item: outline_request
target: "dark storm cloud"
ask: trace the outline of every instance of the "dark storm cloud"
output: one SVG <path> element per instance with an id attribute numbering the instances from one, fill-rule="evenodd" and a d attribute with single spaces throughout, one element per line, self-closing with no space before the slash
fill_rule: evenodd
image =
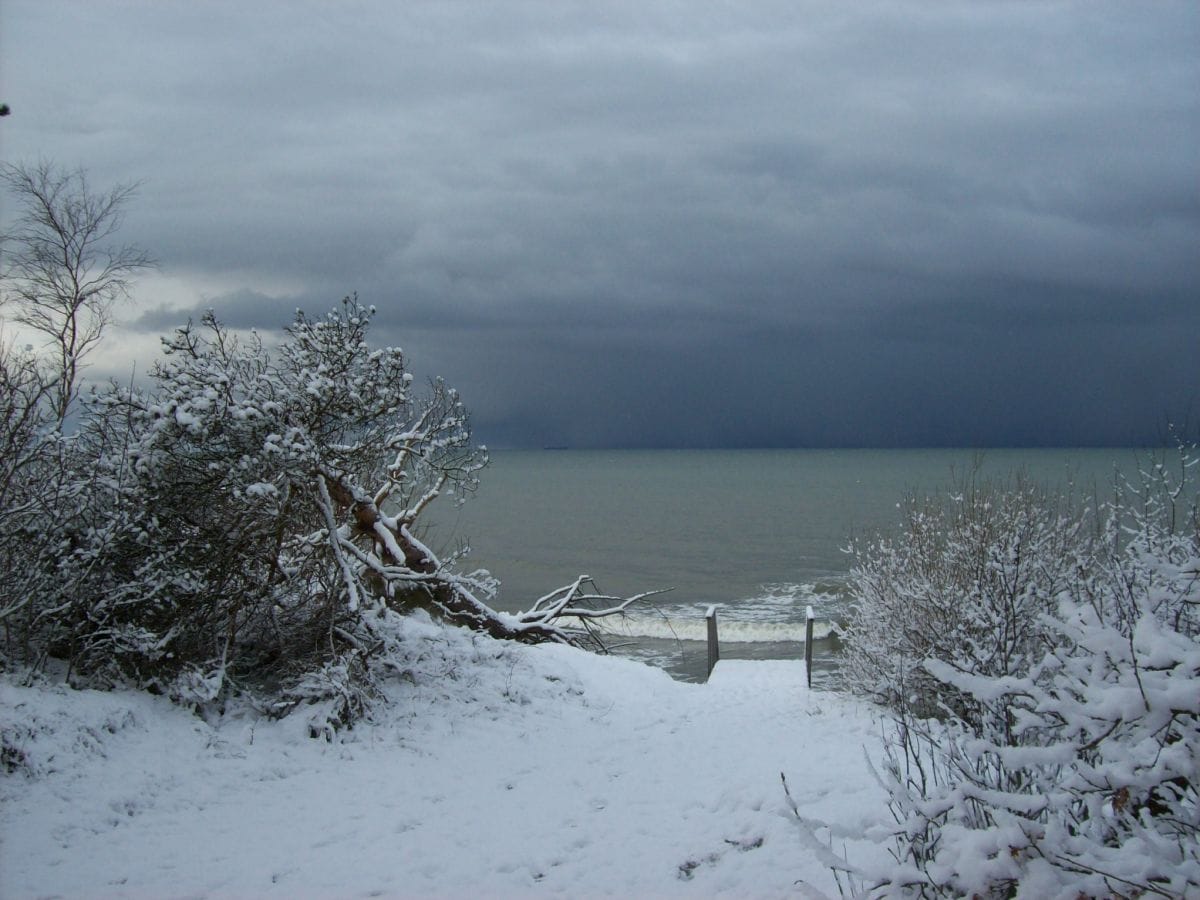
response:
<path id="1" fill-rule="evenodd" d="M 134 332 L 161 332 L 212 305 L 233 326 L 278 327 L 299 307 L 314 313 L 352 290 L 379 307 L 380 338 L 404 346 L 420 373 L 442 373 L 468 397 L 483 436 L 497 444 L 710 445 L 1132 442 L 1154 439 L 1164 415 L 1181 414 L 1200 392 L 1200 59 L 1200 13 L 1193 4 L 1039 3 L 406 3 L 108 4 L 7 2 L 3 11 L 3 83 L 14 113 L 1 127 L 5 159 L 44 156 L 88 167 L 96 180 L 143 180 L 124 232 L 159 255 L 172 297 L 143 296 L 126 318 Z"/>

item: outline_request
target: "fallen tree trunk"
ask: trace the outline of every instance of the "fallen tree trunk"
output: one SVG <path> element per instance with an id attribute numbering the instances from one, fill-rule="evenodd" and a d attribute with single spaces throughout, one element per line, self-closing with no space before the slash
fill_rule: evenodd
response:
<path id="1" fill-rule="evenodd" d="M 386 490 L 370 497 L 335 473 L 326 471 L 319 476 L 320 493 L 339 508 L 328 510 L 330 521 L 338 511 L 349 522 L 330 531 L 339 561 L 353 560 L 381 588 L 385 602 L 419 606 L 438 618 L 485 633 L 496 638 L 531 643 L 555 642 L 602 651 L 606 649 L 597 620 L 624 613 L 630 606 L 663 591 L 651 591 L 624 597 L 599 593 L 591 577 L 584 575 L 538 599 L 528 610 L 510 614 L 496 610 L 476 595 L 491 589 L 478 578 L 454 572 L 411 532 L 414 512 L 389 517 L 380 509 L 380 500 L 388 497 Z M 351 598 L 362 596 L 361 578 L 354 579 L 347 564 L 342 566 Z M 424 495 L 421 510 L 437 493 L 437 487 Z"/>

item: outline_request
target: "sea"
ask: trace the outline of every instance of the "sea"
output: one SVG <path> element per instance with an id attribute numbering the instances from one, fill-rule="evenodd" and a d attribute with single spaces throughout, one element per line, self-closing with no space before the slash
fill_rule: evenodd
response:
<path id="1" fill-rule="evenodd" d="M 706 610 L 716 607 L 722 658 L 803 658 L 807 607 L 814 611 L 814 685 L 836 686 L 840 645 L 838 627 L 847 609 L 851 540 L 894 532 L 901 520 L 900 502 L 909 494 L 947 494 L 966 477 L 1002 482 L 1016 475 L 1080 496 L 1111 496 L 1114 477 L 1133 475 L 1148 459 L 1145 450 L 1107 449 L 944 449 L 493 451 L 477 493 L 454 512 L 443 511 L 425 538 L 443 551 L 469 546 L 466 569 L 485 568 L 502 583 L 494 605 L 506 611 L 522 610 L 553 589 L 588 574 L 603 593 L 618 596 L 662 590 L 610 624 L 610 650 L 661 667 L 678 680 L 701 681 L 707 676 Z"/>

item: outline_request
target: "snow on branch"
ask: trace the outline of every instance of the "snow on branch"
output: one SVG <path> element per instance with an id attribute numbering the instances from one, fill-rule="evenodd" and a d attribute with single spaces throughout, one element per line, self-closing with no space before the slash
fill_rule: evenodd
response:
<path id="1" fill-rule="evenodd" d="M 1180 466 L 1150 465 L 1140 481 L 1118 481 L 1116 496 L 1106 507 L 1067 512 L 1056 498 L 1023 487 L 962 491 L 946 505 L 913 504 L 902 536 L 861 548 L 854 584 L 859 603 L 849 635 L 848 669 L 856 686 L 891 706 L 881 783 L 889 793 L 893 824 L 881 831 L 892 843 L 895 868 L 871 873 L 872 896 L 1162 896 L 1200 896 L 1200 583 L 1196 576 L 1200 539 L 1194 448 L 1182 447 Z"/>
<path id="2" fill-rule="evenodd" d="M 623 614 L 629 607 L 666 591 L 660 590 L 644 592 L 625 597 L 600 593 L 590 575 L 581 575 L 571 583 L 539 598 L 529 610 L 514 614 L 522 628 L 561 629 L 572 643 L 584 643 L 596 649 L 604 649 L 603 634 L 594 626 L 596 620 Z M 569 625 L 562 620 L 576 620 Z"/>

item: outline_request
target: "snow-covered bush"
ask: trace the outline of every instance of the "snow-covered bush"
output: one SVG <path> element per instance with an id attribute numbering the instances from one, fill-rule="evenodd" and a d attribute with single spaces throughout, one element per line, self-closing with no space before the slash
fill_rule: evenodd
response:
<path id="1" fill-rule="evenodd" d="M 232 686 L 264 689 L 288 708 L 294 699 L 331 701 L 330 723 L 344 726 L 369 708 L 390 656 L 405 651 L 393 638 L 395 616 L 417 609 L 500 638 L 577 643 L 589 639 L 588 617 L 619 610 L 631 601 L 597 595 L 584 579 L 547 595 L 524 614 L 500 614 L 487 605 L 497 584 L 487 572 L 462 572 L 458 552 L 443 559 L 420 539 L 422 516 L 437 500 L 460 502 L 474 490 L 488 456 L 472 440 L 467 412 L 455 392 L 438 380 L 417 392 L 398 348 L 371 349 L 366 339 L 373 311 L 350 298 L 322 319 L 299 313 L 278 346 L 270 349 L 255 335 L 238 337 L 209 314 L 168 338 L 148 392 L 112 386 L 87 400 L 77 433 L 38 444 L 56 452 L 61 486 L 26 512 L 15 499 L 3 515 L 49 536 L 29 559 L 12 559 L 38 575 L 41 589 L 29 592 L 0 619 L 20 640 L 10 641 L 9 662 L 34 667 L 62 659 L 74 684 L 134 683 L 199 706 L 217 705 Z"/>
<path id="2" fill-rule="evenodd" d="M 38 469 L 44 465 L 47 454 L 50 384 L 42 375 L 32 357 L 14 352 L 10 347 L 0 344 L 0 567 L 13 578 L 0 579 L 0 622 L 15 617 L 27 604 L 29 593 L 26 589 L 27 567 L 19 564 L 38 523 Z M 5 629 L 6 643 L 11 645 L 17 638 L 12 629 Z"/>
<path id="3" fill-rule="evenodd" d="M 890 793 L 894 824 L 880 827 L 877 837 L 893 840 L 896 866 L 886 872 L 858 873 L 880 896 L 1079 897 L 1192 896 L 1200 893 L 1200 530 L 1191 455 L 1186 452 L 1179 476 L 1156 464 L 1139 484 L 1125 486 L 1087 543 L 1088 554 L 1070 557 L 1078 570 L 1053 593 L 1053 608 L 1035 614 L 1044 649 L 1003 673 L 963 664 L 963 653 L 932 644 L 920 668 L 939 696 L 961 701 L 940 706 L 938 718 L 922 718 L 917 704 L 896 703 L 885 743 L 884 783 Z"/>
<path id="4" fill-rule="evenodd" d="M 317 321 L 299 314 L 277 352 L 270 354 L 256 336 L 241 341 L 208 314 L 198 328 L 190 324 L 167 340 L 149 393 L 111 387 L 87 401 L 78 431 L 62 442 L 67 473 L 59 504 L 34 509 L 33 527 L 63 525 L 63 538 L 48 581 L 50 592 L 27 592 L 22 601 L 33 617 L 23 636 L 35 649 L 20 660 L 30 665 L 45 657 L 66 659 L 75 683 L 135 682 L 183 698 L 214 700 L 230 677 L 284 678 L 334 656 L 357 629 L 360 585 L 330 564 L 353 492 L 363 484 L 402 482 L 408 492 L 426 490 L 444 473 L 446 492 L 470 490 L 486 455 L 470 445 L 465 413 L 453 393 L 436 383 L 429 398 L 415 399 L 398 349 L 370 350 L 364 342 L 371 312 L 348 299 L 339 310 Z M 27 551 L 15 562 L 28 571 L 48 568 Z"/>
<path id="5" fill-rule="evenodd" d="M 55 381 L 33 356 L 0 344 L 0 573 L 0 663 L 32 659 L 39 651 L 29 640 L 41 612 L 63 602 L 63 584 L 57 569 L 65 548 L 67 523 L 63 514 L 75 480 L 68 470 L 69 443 L 62 438 L 53 406 Z"/>
<path id="6" fill-rule="evenodd" d="M 1090 538 L 1085 518 L 1071 512 L 1070 505 L 1020 477 L 1008 484 L 992 484 L 971 478 L 941 499 L 909 497 L 903 502 L 903 527 L 898 535 L 856 544 L 851 579 L 851 608 L 845 628 L 846 646 L 842 671 L 848 687 L 894 708 L 929 716 L 948 703 L 959 715 L 970 715 L 971 699 L 930 674 L 921 663 L 931 656 L 965 672 L 998 677 L 1025 671 L 1044 653 L 1053 637 L 1042 625 L 1042 615 L 1055 609 L 1059 592 L 1075 578 Z"/>

